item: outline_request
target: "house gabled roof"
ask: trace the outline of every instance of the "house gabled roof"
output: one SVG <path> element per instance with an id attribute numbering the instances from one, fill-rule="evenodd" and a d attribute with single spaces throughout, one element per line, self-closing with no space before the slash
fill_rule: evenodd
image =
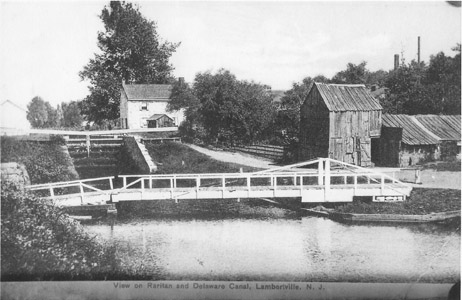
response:
<path id="1" fill-rule="evenodd" d="M 26 112 L 28 111 L 15 103 L 9 100 L 6 100 L 2 102 L 1 105 L 2 106 L 7 103 L 10 103 L 12 105 L 25 112 Z"/>
<path id="2" fill-rule="evenodd" d="M 426 128 L 442 140 L 449 141 L 461 141 L 461 115 L 415 115 L 416 119 Z"/>
<path id="3" fill-rule="evenodd" d="M 126 95 L 128 100 L 169 100 L 172 90 L 172 85 L 168 84 L 123 84 L 123 90 Z"/>
<path id="4" fill-rule="evenodd" d="M 170 119 L 170 120 L 174 120 L 167 115 L 165 114 L 154 114 L 149 118 L 146 120 L 157 120 L 164 116 Z"/>
<path id="5" fill-rule="evenodd" d="M 317 88 L 329 111 L 361 111 L 382 110 L 382 107 L 377 99 L 374 98 L 366 88 L 365 85 L 359 84 L 360 85 L 346 84 L 327 84 L 314 82 L 311 87 L 309 92 L 310 93 L 315 86 Z"/>
<path id="6" fill-rule="evenodd" d="M 406 115 L 402 114 L 393 115 L 389 114 L 383 114 L 382 121 L 384 127 L 388 127 L 403 128 L 402 138 L 402 142 L 408 145 L 430 145 L 439 144 L 440 138 L 436 135 L 427 129 L 424 125 L 419 122 L 415 116 Z"/>

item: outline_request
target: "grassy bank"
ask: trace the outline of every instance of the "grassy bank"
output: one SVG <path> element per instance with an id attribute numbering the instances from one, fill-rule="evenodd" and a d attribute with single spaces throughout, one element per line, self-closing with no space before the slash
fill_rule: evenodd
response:
<path id="1" fill-rule="evenodd" d="M 372 214 L 392 214 L 415 215 L 421 215 L 439 212 L 454 211 L 461 209 L 461 190 L 445 189 L 414 188 L 407 200 L 400 203 L 372 203 L 356 202 L 341 206 L 336 208 L 336 211 L 343 213 Z"/>
<path id="2" fill-rule="evenodd" d="M 185 173 L 210 173 L 239 172 L 240 168 L 242 168 L 244 172 L 256 171 L 258 169 L 238 164 L 238 162 L 234 163 L 228 163 L 215 160 L 204 154 L 198 152 L 183 144 L 174 142 L 167 142 L 160 144 L 147 144 L 146 147 L 149 153 L 158 166 L 158 173 L 162 174 Z"/>
<path id="3" fill-rule="evenodd" d="M 105 279 L 109 276 L 114 277 L 119 273 L 115 247 L 98 241 L 93 237 L 86 233 L 80 224 L 72 220 L 58 208 L 52 205 L 50 201 L 38 198 L 31 194 L 16 190 L 13 186 L 2 184 L 1 195 L 1 281 L 60 280 L 98 280 Z"/>
<path id="4" fill-rule="evenodd" d="M 15 162 L 24 164 L 29 175 L 32 184 L 36 184 L 61 181 L 66 181 L 78 179 L 75 173 L 71 172 L 72 162 L 69 157 L 64 154 L 61 147 L 65 141 L 58 138 L 53 138 L 47 142 L 36 142 L 21 140 L 11 137 L 1 137 L 1 162 Z"/>

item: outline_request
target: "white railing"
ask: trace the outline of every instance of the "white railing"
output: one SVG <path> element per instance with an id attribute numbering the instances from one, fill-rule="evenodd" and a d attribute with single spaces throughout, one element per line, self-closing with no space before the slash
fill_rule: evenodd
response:
<path id="1" fill-rule="evenodd" d="M 323 189 L 327 191 L 340 187 L 350 187 L 355 191 L 365 185 L 380 187 L 380 194 L 384 195 L 384 190 L 398 190 L 397 185 L 407 187 L 407 185 L 388 175 L 338 161 L 322 158 L 313 161 L 251 173 L 166 174 L 130 175 L 119 175 L 122 180 L 122 187 L 114 188 L 113 181 L 114 177 L 109 177 L 53 183 L 30 186 L 29 190 L 49 190 L 51 198 L 55 198 L 55 189 L 78 186 L 83 204 L 86 189 L 108 195 L 136 189 L 142 192 L 151 191 L 158 189 L 169 189 L 171 193 L 171 199 L 175 198 L 175 192 L 184 192 L 188 193 L 195 192 L 197 196 L 200 190 L 212 189 L 221 190 L 224 194 L 227 189 L 247 190 L 249 195 L 252 190 L 261 189 L 273 190 L 284 189 L 299 190 L 301 195 L 303 190 L 313 188 Z M 87 183 L 109 180 L 109 190 L 103 190 L 93 187 Z M 318 163 L 317 169 L 287 172 L 291 168 L 310 165 Z M 335 169 L 339 165 L 343 169 Z"/>
<path id="2" fill-rule="evenodd" d="M 57 195 L 55 191 L 56 189 L 60 189 L 74 187 L 79 187 L 79 193 L 64 191 L 58 196 L 71 195 L 76 195 L 76 194 L 81 196 L 81 201 L 83 204 L 85 197 L 86 189 L 92 192 L 97 192 L 101 194 L 110 195 L 114 187 L 113 181 L 114 177 L 112 176 L 110 177 L 105 177 L 88 179 L 60 182 L 41 184 L 33 185 L 26 187 L 28 189 L 32 191 L 37 191 L 44 190 L 49 192 L 49 197 L 54 200 L 56 200 Z M 109 185 L 109 190 L 105 190 L 99 189 L 93 186 L 89 185 L 89 183 L 93 183 L 98 181 L 108 181 Z"/>

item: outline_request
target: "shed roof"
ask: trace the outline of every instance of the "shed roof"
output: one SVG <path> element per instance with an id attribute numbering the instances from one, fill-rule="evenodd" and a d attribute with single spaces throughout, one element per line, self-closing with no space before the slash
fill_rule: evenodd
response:
<path id="1" fill-rule="evenodd" d="M 461 115 L 415 115 L 416 119 L 424 126 L 430 131 L 437 136 L 442 140 L 451 141 L 461 141 Z"/>
<path id="2" fill-rule="evenodd" d="M 128 100 L 169 100 L 172 90 L 172 85 L 168 84 L 123 84 L 123 90 L 127 96 Z"/>
<path id="3" fill-rule="evenodd" d="M 164 116 L 170 119 L 171 121 L 172 119 L 170 117 L 165 114 L 154 114 L 149 118 L 146 120 L 157 120 Z"/>
<path id="4" fill-rule="evenodd" d="M 374 98 L 366 88 L 365 85 L 359 84 L 331 84 L 317 83 L 317 82 L 313 84 L 311 88 L 316 87 L 319 91 L 327 107 L 331 111 L 361 111 L 382 110 L 382 107 L 377 99 Z"/>
<path id="5" fill-rule="evenodd" d="M 401 114 L 395 115 L 387 114 L 383 114 L 382 122 L 384 127 L 392 127 L 403 128 L 402 138 L 402 142 L 409 145 L 431 145 L 439 143 L 440 138 L 431 132 L 426 128 L 417 120 L 415 116 L 405 115 Z"/>

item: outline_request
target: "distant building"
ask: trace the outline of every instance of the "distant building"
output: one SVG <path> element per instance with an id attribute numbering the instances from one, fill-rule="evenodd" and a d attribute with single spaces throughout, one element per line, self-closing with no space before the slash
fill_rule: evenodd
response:
<path id="1" fill-rule="evenodd" d="M 281 90 L 272 90 L 271 93 L 273 97 L 273 104 L 276 106 L 277 110 L 281 110 L 285 108 L 282 105 L 282 98 L 284 97 L 285 91 Z"/>
<path id="2" fill-rule="evenodd" d="M 385 99 L 387 94 L 389 90 L 388 88 L 384 87 L 380 87 L 376 85 L 374 85 L 370 87 L 370 92 L 373 97 L 380 100 L 381 99 Z"/>
<path id="3" fill-rule="evenodd" d="M 371 139 L 380 137 L 380 132 L 382 124 L 382 108 L 378 100 L 373 97 L 364 85 L 345 85 L 313 83 L 300 110 L 300 139 L 299 160 L 307 160 L 319 157 L 326 157 L 361 166 L 371 166 Z"/>
<path id="4" fill-rule="evenodd" d="M 120 104 L 120 117 L 121 127 L 125 129 L 130 129 L 147 128 L 152 126 L 159 127 L 167 125 L 179 126 L 184 119 L 184 113 L 182 110 L 173 112 L 167 112 L 166 108 L 171 96 L 172 89 L 172 85 L 168 84 L 122 84 Z M 166 115 L 161 120 L 157 117 Z M 167 118 L 172 121 L 166 122 Z"/>
<path id="5" fill-rule="evenodd" d="M 415 115 L 415 116 L 399 114 L 395 115 L 388 114 L 384 114 L 383 118 L 382 135 L 375 145 L 373 143 L 373 160 L 377 165 L 395 167 L 404 167 L 416 165 L 422 162 L 443 159 L 460 159 L 461 147 L 461 115 Z"/>
<path id="6" fill-rule="evenodd" d="M 13 102 L 9 100 L 6 100 L 1 103 L 1 109 L 0 127 L 2 135 L 15 135 L 24 134 L 27 130 L 31 128 L 30 123 L 27 119 L 27 111 L 23 108 Z"/>

